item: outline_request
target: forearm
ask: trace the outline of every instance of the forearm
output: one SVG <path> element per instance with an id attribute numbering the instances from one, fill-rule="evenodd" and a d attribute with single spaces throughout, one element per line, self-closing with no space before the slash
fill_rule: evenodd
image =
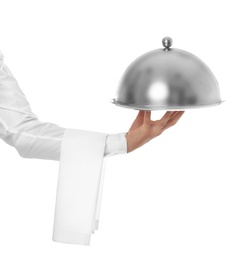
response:
<path id="1" fill-rule="evenodd" d="M 3 120 L 4 115 L 9 117 L 7 123 L 5 118 L 5 122 L 8 128 L 6 131 L 5 135 L 2 136 L 3 141 L 12 146 L 16 149 L 20 156 L 24 158 L 32 158 L 52 160 L 59 160 L 60 156 L 61 144 L 65 128 L 58 126 L 58 125 L 46 122 L 42 122 L 36 118 L 28 115 L 24 115 L 11 111 L 2 111 L 0 108 L 0 114 Z"/>
<path id="2" fill-rule="evenodd" d="M 20 88 L 18 83 L 14 76 L 4 62 L 4 57 L 0 50 L 0 137 L 8 144 L 16 148 L 20 156 L 27 158 L 32 158 L 52 160 L 60 160 L 61 144 L 63 139 L 65 128 L 53 123 L 45 122 L 41 122 L 38 118 L 32 111 L 29 103 L 24 94 Z M 106 144 L 104 153 L 104 157 L 127 152 L 127 146 L 125 133 L 119 133 L 117 134 L 113 134 L 107 135 Z"/>
<path id="3" fill-rule="evenodd" d="M 66 129 L 55 124 L 47 122 L 42 122 L 35 117 L 0 108 L 0 114 L 2 119 L 5 123 L 6 133 L 1 137 L 5 142 L 14 147 L 15 147 L 21 157 L 26 158 L 33 158 L 59 161 L 60 157 L 61 145 L 65 129 Z M 107 135 L 106 144 L 105 146 L 104 157 L 111 156 L 118 154 L 127 153 L 127 145 L 126 140 L 125 133 L 118 133 L 116 134 L 111 134 Z"/>

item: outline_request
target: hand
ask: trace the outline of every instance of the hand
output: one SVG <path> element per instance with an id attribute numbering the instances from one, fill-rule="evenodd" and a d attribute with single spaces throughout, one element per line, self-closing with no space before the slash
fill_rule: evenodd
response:
<path id="1" fill-rule="evenodd" d="M 177 122 L 181 117 L 184 113 L 186 111 L 170 111 L 166 112 L 160 120 L 153 121 L 150 119 L 151 115 L 151 111 L 145 110 L 140 110 L 137 116 L 126 135 L 127 143 L 127 152 L 130 152 L 138 148 L 151 140 L 157 136 L 158 136 L 164 131 L 177 123 Z"/>

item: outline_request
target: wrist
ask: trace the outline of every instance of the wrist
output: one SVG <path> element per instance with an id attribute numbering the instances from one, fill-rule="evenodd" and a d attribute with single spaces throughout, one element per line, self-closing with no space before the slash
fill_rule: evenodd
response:
<path id="1" fill-rule="evenodd" d="M 127 153 L 129 153 L 131 151 L 130 144 L 129 132 L 128 131 L 125 135 L 127 146 Z"/>
<path id="2" fill-rule="evenodd" d="M 143 144 L 147 142 L 143 132 L 141 130 L 137 129 L 132 131 L 131 131 L 127 133 L 126 132 L 127 148 L 127 153 L 131 152 L 143 145 Z"/>

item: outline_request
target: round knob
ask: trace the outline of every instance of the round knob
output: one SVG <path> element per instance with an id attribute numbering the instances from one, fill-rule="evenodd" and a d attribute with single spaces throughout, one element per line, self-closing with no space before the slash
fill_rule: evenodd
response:
<path id="1" fill-rule="evenodd" d="M 168 37 L 164 37 L 162 40 L 162 43 L 165 48 L 170 48 L 171 47 L 173 42 L 172 38 Z"/>

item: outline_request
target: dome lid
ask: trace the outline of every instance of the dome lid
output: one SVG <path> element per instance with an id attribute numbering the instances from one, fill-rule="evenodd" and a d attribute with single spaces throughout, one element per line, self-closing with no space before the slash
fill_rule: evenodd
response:
<path id="1" fill-rule="evenodd" d="M 135 109 L 144 110 L 185 110 L 191 108 L 198 108 L 222 104 L 218 82 L 210 69 L 203 61 L 194 55 L 186 51 L 179 49 L 171 48 L 173 40 L 169 37 L 165 37 L 162 41 L 164 48 L 151 51 L 140 56 L 130 64 L 123 74 L 116 92 L 116 97 L 111 102 L 118 106 Z"/>

